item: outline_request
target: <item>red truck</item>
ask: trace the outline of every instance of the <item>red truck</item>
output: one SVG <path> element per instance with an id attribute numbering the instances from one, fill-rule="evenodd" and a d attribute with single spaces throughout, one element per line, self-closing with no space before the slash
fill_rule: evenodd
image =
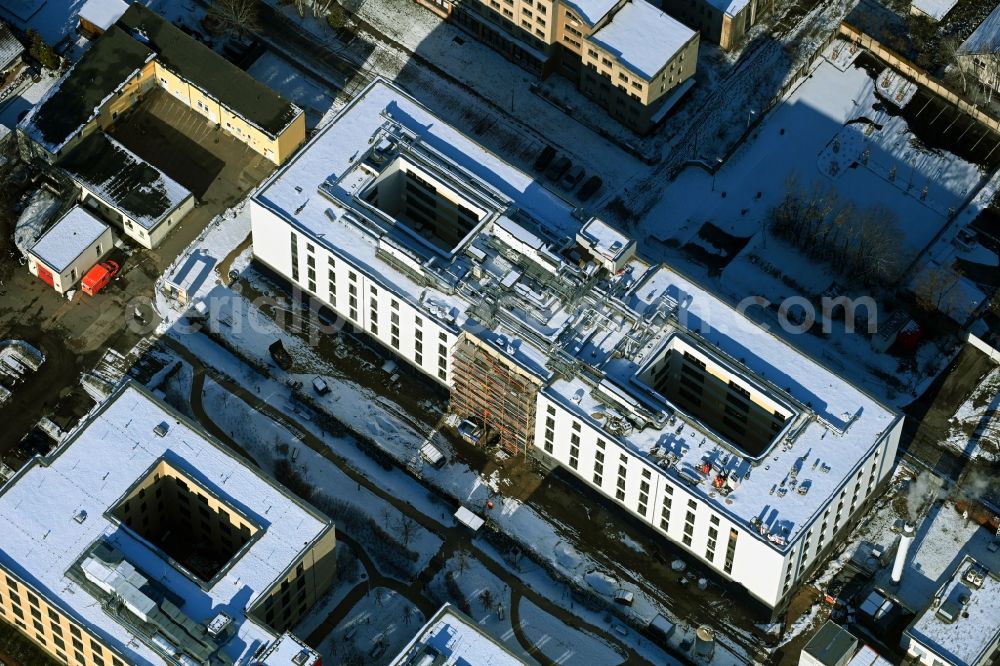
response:
<path id="1" fill-rule="evenodd" d="M 93 296 L 103 289 L 119 271 L 120 267 L 118 263 L 110 260 L 95 265 L 82 279 L 82 291 L 88 295 Z"/>

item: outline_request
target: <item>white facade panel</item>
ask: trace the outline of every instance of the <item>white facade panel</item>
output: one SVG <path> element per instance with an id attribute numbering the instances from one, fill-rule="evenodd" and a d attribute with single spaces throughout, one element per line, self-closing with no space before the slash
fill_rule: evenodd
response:
<path id="1" fill-rule="evenodd" d="M 451 354 L 457 335 L 384 285 L 381 279 L 368 275 L 363 266 L 357 266 L 299 231 L 273 212 L 251 200 L 251 220 L 254 257 L 329 307 L 341 317 L 440 383 L 447 385 L 451 375 Z M 292 235 L 296 238 L 296 263 L 293 269 L 292 252 Z M 398 336 L 393 334 L 398 328 Z"/>

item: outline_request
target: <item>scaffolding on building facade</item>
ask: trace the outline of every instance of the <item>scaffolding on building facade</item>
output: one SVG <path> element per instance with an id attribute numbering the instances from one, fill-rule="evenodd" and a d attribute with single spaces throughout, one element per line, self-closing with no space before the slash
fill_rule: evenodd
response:
<path id="1" fill-rule="evenodd" d="M 540 381 L 517 367 L 500 352 L 464 334 L 456 344 L 453 360 L 454 382 L 450 398 L 450 411 L 464 418 L 474 417 L 482 421 L 488 434 L 498 434 L 500 447 L 510 454 L 525 454 L 533 441 L 536 400 Z"/>

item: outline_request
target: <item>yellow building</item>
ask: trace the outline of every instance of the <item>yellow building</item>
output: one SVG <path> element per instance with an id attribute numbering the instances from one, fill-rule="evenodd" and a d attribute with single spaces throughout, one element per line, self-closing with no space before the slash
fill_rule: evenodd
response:
<path id="1" fill-rule="evenodd" d="M 62 155 L 94 131 L 108 128 L 123 113 L 139 102 L 154 86 L 163 88 L 180 101 L 226 131 L 275 164 L 281 165 L 305 140 L 305 116 L 303 111 L 158 15 L 140 4 L 132 4 L 116 23 L 97 38 L 80 60 L 20 124 L 20 128 L 54 159 Z"/>
<path id="2" fill-rule="evenodd" d="M 443 0 L 415 0 L 420 4 L 457 23 L 522 67 L 542 77 L 556 72 L 575 82 L 584 93 L 606 108 L 611 116 L 640 134 L 648 133 L 692 84 L 697 62 L 699 34 L 644 0 L 473 0 L 458 4 Z"/>
<path id="3" fill-rule="evenodd" d="M 277 666 L 318 663 L 319 656 L 287 632 L 327 590 L 335 577 L 335 530 L 330 520 L 289 493 L 137 385 L 128 384 L 116 393 L 49 457 L 33 459 L 0 490 L 0 618 L 19 629 L 62 664 L 97 666 L 192 663 L 225 665 L 245 662 L 257 654 L 255 663 Z M 302 657 L 299 661 L 286 660 L 289 653 Z"/>
<path id="4" fill-rule="evenodd" d="M 599 26 L 587 39 L 581 56 L 583 67 L 580 76 L 580 87 L 584 94 L 606 108 L 611 116 L 642 133 L 649 131 L 672 106 L 673 102 L 694 83 L 700 35 L 687 28 L 648 3 L 640 1 L 627 2 Z"/>

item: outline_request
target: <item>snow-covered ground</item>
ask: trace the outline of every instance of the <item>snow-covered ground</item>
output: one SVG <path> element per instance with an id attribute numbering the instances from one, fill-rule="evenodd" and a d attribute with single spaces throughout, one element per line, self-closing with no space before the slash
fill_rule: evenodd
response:
<path id="1" fill-rule="evenodd" d="M 334 103 L 335 93 L 322 83 L 293 63 L 271 51 L 265 51 L 247 70 L 248 74 L 302 108 L 306 114 L 308 130 L 314 128 Z"/>
<path id="2" fill-rule="evenodd" d="M 464 601 L 467 605 L 465 609 L 481 631 L 487 634 L 514 654 L 529 664 L 538 663 L 524 651 L 514 634 L 512 626 L 511 606 L 512 602 L 509 588 L 499 579 L 494 576 L 478 561 L 457 553 L 447 561 L 442 569 L 428 585 L 429 591 L 435 596 L 459 605 Z M 453 599 L 445 580 L 446 576 L 452 576 L 454 585 L 464 599 Z M 486 606 L 485 601 L 489 601 L 490 605 Z"/>
<path id="3" fill-rule="evenodd" d="M 663 191 L 663 197 L 640 224 L 641 230 L 659 241 L 688 242 L 707 221 L 742 239 L 759 233 L 771 210 L 785 195 L 790 177 L 809 189 L 815 183 L 834 188 L 844 200 L 861 207 L 880 204 L 895 212 L 902 225 L 906 247 L 899 249 L 913 257 L 943 225 L 949 208 L 959 207 L 965 197 L 982 183 L 979 168 L 949 154 L 922 149 L 902 118 L 876 110 L 875 83 L 866 71 L 854 66 L 842 72 L 823 58 L 813 72 L 771 114 L 743 147 L 735 153 L 715 175 L 691 166 Z M 735 279 L 723 280 L 747 294 L 746 276 L 742 274 Z M 809 274 L 816 272 L 816 262 L 809 262 Z M 868 117 L 873 123 L 852 122 Z M 795 280 L 800 276 L 793 273 L 787 276 Z M 832 284 L 835 275 L 825 277 Z"/>
<path id="4" fill-rule="evenodd" d="M 325 664 L 356 663 L 374 666 L 388 663 L 403 649 L 424 623 L 425 619 L 415 605 L 397 592 L 384 588 L 374 588 L 353 607 L 344 619 L 323 641 L 318 648 Z"/>
<path id="5" fill-rule="evenodd" d="M 521 627 L 530 642 L 555 664 L 578 664 L 584 666 L 599 664 L 610 666 L 621 663 L 622 657 L 602 640 L 585 631 L 570 628 L 528 601 L 522 600 L 519 608 Z"/>
<path id="6" fill-rule="evenodd" d="M 992 370 L 956 412 L 950 421 L 951 431 L 944 443 L 961 455 L 971 459 L 992 462 L 1000 461 L 1000 385 L 1000 368 Z"/>
<path id="7" fill-rule="evenodd" d="M 228 432 L 232 438 L 249 452 L 259 464 L 273 472 L 277 460 L 286 460 L 307 481 L 317 495 L 347 503 L 382 527 L 389 534 L 399 537 L 401 531 L 397 526 L 405 519 L 398 510 L 355 482 L 336 466 L 309 448 L 303 445 L 292 431 L 257 411 L 212 380 L 207 378 L 204 389 L 204 403 L 206 411 L 218 425 Z M 414 564 L 414 571 L 421 571 L 442 545 L 441 539 L 411 520 L 409 540 L 404 545 L 417 553 L 418 558 Z M 331 449 L 340 452 L 348 448 L 356 448 L 348 437 L 330 442 Z"/>
<path id="8" fill-rule="evenodd" d="M 10 129 L 14 129 L 19 121 L 19 117 L 37 104 L 48 91 L 59 79 L 59 74 L 45 70 L 37 84 L 26 78 L 17 94 L 12 96 L 0 105 L 0 124 Z"/>

